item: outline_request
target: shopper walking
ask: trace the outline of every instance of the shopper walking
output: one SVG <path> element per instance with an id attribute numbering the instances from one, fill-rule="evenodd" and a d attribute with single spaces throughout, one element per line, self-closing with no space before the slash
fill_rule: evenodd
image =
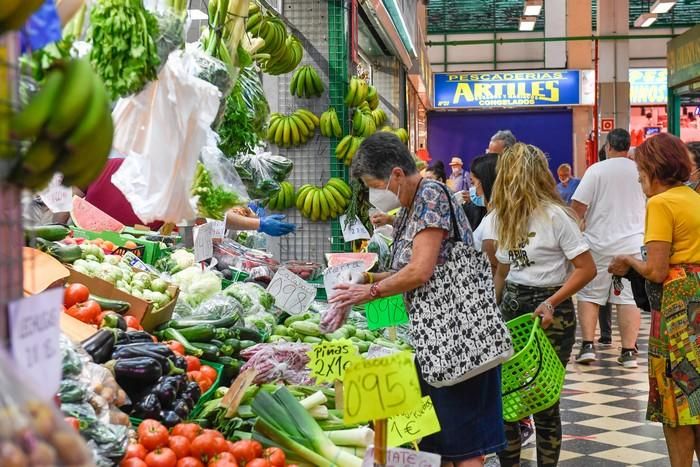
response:
<path id="1" fill-rule="evenodd" d="M 511 320 L 521 315 L 533 312 L 542 319 L 541 324 L 563 365 L 567 365 L 575 339 L 576 317 L 571 296 L 595 276 L 595 265 L 573 213 L 568 210 L 557 193 L 555 182 L 543 152 L 534 146 L 517 143 L 500 156 L 492 199 L 498 243 L 497 257 L 498 265 L 495 281 L 497 298 L 505 319 Z M 557 466 L 562 438 L 561 418 L 558 401 L 555 405 L 534 415 L 538 466 Z M 518 466 L 520 461 L 521 437 L 519 423 L 506 423 L 507 448 L 498 454 L 502 467 Z M 574 269 L 571 273 L 567 272 L 571 263 Z"/>
<path id="2" fill-rule="evenodd" d="M 662 423 L 672 467 L 688 467 L 692 466 L 694 451 L 700 457 L 700 366 L 697 349 L 700 332 L 700 211 L 700 195 L 684 184 L 688 179 L 692 169 L 685 146 L 677 137 L 663 133 L 646 140 L 636 151 L 636 161 L 643 190 L 648 197 L 644 238 L 647 259 L 641 260 L 633 255 L 616 256 L 609 265 L 609 272 L 622 277 L 632 268 L 646 279 L 649 295 L 652 311 L 652 323 L 649 341 L 649 385 L 650 389 L 647 416 L 648 420 Z"/>
<path id="3" fill-rule="evenodd" d="M 496 168 L 498 160 L 498 154 L 487 154 L 474 158 L 470 166 L 470 177 L 471 181 L 470 196 L 472 203 L 478 206 L 485 206 L 487 214 L 475 228 L 473 234 L 475 247 L 486 254 L 491 265 L 493 273 L 495 274 L 497 262 L 496 259 L 496 237 L 493 227 L 493 219 L 494 215 L 490 201 L 492 196 L 493 187 L 496 177 Z"/>
<path id="4" fill-rule="evenodd" d="M 395 234 L 392 250 L 392 273 L 369 274 L 365 281 L 372 284 L 347 284 L 338 286 L 336 295 L 330 301 L 340 308 L 367 302 L 375 298 L 403 293 L 413 321 L 416 316 L 427 312 L 422 308 L 414 308 L 417 289 L 424 291 L 432 285 L 439 264 L 443 272 L 450 261 L 458 261 L 451 254 L 459 240 L 453 237 L 458 233 L 467 248 L 472 248 L 472 233 L 464 213 L 456 204 L 445 186 L 436 181 L 423 179 L 415 169 L 405 145 L 391 133 L 378 132 L 366 139 L 354 157 L 352 168 L 353 176 L 362 180 L 370 190 L 370 203 L 385 212 L 400 206 L 403 208 L 394 222 Z M 462 467 L 483 465 L 482 455 L 499 451 L 505 447 L 501 399 L 500 365 L 456 384 L 437 388 L 426 383 L 419 367 L 422 392 L 432 398 L 441 427 L 440 433 L 423 438 L 420 450 L 441 454 L 443 462 Z M 482 264 L 473 271 L 463 271 L 463 281 L 453 286 L 463 291 L 478 291 L 480 297 L 494 292 L 485 257 L 474 250 L 475 259 Z M 452 330 L 440 328 L 430 330 L 435 336 L 435 343 L 443 345 Z M 495 297 L 490 297 L 493 308 Z"/>
<path id="5" fill-rule="evenodd" d="M 490 153 L 501 154 L 507 149 L 513 146 L 517 141 L 517 140 L 513 134 L 510 130 L 499 130 L 492 136 L 486 153 Z"/>
<path id="6" fill-rule="evenodd" d="M 607 135 L 606 148 L 607 159 L 591 166 L 584 175 L 573 197 L 572 207 L 585 224 L 584 236 L 590 247 L 597 269 L 597 276 L 578 293 L 578 309 L 582 338 L 582 345 L 576 360 L 580 363 L 590 363 L 596 359 L 594 336 L 600 307 L 609 302 L 616 305 L 623 350 L 618 362 L 629 369 L 637 366 L 635 345 L 640 325 L 640 312 L 635 303 L 630 282 L 622 278 L 623 288 L 619 295 L 615 294 L 612 275 L 606 270 L 613 256 L 626 254 L 639 255 L 643 240 L 645 199 L 639 183 L 635 163 L 626 157 L 630 146 L 630 134 L 624 129 L 615 129 Z"/>
<path id="7" fill-rule="evenodd" d="M 560 181 L 557 185 L 557 189 L 562 199 L 567 205 L 571 205 L 571 199 L 581 180 L 572 176 L 572 167 L 567 163 L 560 165 L 557 170 L 557 174 Z"/>

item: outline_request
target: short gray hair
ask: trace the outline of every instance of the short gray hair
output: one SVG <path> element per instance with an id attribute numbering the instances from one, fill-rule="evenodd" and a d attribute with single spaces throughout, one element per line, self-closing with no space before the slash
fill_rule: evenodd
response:
<path id="1" fill-rule="evenodd" d="M 511 147 L 517 142 L 516 138 L 510 130 L 499 130 L 491 137 L 491 141 L 503 141 L 505 148 Z"/>
<path id="2" fill-rule="evenodd" d="M 415 161 L 407 147 L 397 136 L 390 132 L 377 132 L 363 141 L 353 158 L 351 170 L 352 177 L 359 179 L 364 176 L 369 176 L 376 179 L 388 180 L 394 167 L 401 168 L 407 176 L 418 172 Z"/>

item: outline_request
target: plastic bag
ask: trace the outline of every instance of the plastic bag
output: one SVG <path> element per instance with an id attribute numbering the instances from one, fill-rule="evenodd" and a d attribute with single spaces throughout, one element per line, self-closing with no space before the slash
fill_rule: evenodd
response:
<path id="1" fill-rule="evenodd" d="M 239 272 L 243 272 L 248 275 L 248 279 L 268 283 L 271 281 L 279 266 L 279 262 L 270 254 L 254 249 L 249 248 L 232 240 L 227 239 L 219 243 L 214 245 L 214 257 L 218 260 L 217 267 L 229 279 L 233 279 Z"/>
<path id="2" fill-rule="evenodd" d="M 62 416 L 55 407 L 38 398 L 32 391 L 32 385 L 18 376 L 11 358 L 5 351 L 0 351 L 0 407 L 4 415 L 0 420 L 0 466 L 17 465 L 32 465 L 61 466 L 92 465 L 92 460 L 88 448 L 79 433 L 65 423 Z"/>
<path id="3" fill-rule="evenodd" d="M 202 302 L 212 297 L 222 291 L 221 278 L 214 272 L 210 270 L 203 270 L 198 266 L 193 266 L 177 273 L 171 276 L 170 280 L 180 288 L 180 293 L 178 299 L 178 304 L 182 301 L 194 309 Z M 179 310 L 176 304 L 176 310 L 180 313 L 185 310 L 181 307 Z"/>
<path id="4" fill-rule="evenodd" d="M 191 312 L 191 316 L 204 315 L 216 316 L 218 318 L 223 318 L 233 316 L 243 316 L 244 311 L 243 307 L 238 300 L 233 297 L 223 294 L 218 294 L 203 302 Z"/>
<path id="5" fill-rule="evenodd" d="M 307 366 L 309 362 L 309 357 L 307 353 L 311 351 L 311 346 L 307 344 L 293 343 L 276 343 L 272 344 L 258 344 L 242 351 L 239 355 L 248 361 L 242 366 L 241 371 L 251 368 L 255 369 L 257 373 L 253 384 L 275 383 L 280 382 L 294 384 L 302 384 L 307 385 L 314 384 L 314 379 L 310 377 L 310 370 Z"/>
<path id="6" fill-rule="evenodd" d="M 353 307 L 347 307 L 343 308 L 332 305 L 322 315 L 321 321 L 319 327 L 323 334 L 331 333 L 339 329 L 346 321 Z"/>
<path id="7" fill-rule="evenodd" d="M 253 308 L 253 306 L 257 305 L 261 306 L 264 311 L 271 311 L 275 303 L 275 298 L 261 286 L 255 283 L 249 282 L 245 283 L 241 282 L 237 282 L 232 284 L 223 291 L 226 295 L 233 297 L 239 301 L 244 308 L 247 311 Z"/>
<path id="8" fill-rule="evenodd" d="M 255 154 L 239 155 L 235 160 L 234 165 L 240 177 L 247 187 L 248 193 L 253 199 L 262 199 L 270 197 L 277 193 L 280 189 L 279 183 L 287 179 L 293 168 L 293 162 L 288 158 L 266 152 L 259 152 Z"/>
<path id="9" fill-rule="evenodd" d="M 157 221 L 178 223 L 184 219 L 195 219 L 196 211 L 191 201 L 190 191 L 200 151 L 206 142 L 209 128 L 218 110 L 221 93 L 216 87 L 188 73 L 193 58 L 176 51 L 171 54 L 157 81 L 150 83 L 140 94 L 119 100 L 113 114 L 115 128 L 114 145 L 115 149 L 128 156 L 120 168 L 112 177 L 112 182 L 125 196 L 140 219 L 146 223 Z"/>
<path id="10" fill-rule="evenodd" d="M 192 59 L 188 61 L 188 71 L 193 75 L 217 87 L 221 93 L 218 110 L 213 125 L 214 128 L 222 117 L 225 110 L 225 102 L 227 97 L 232 91 L 234 84 L 234 79 L 226 65 L 221 61 L 204 52 L 201 42 L 195 42 L 186 44 L 184 54 Z"/>
<path id="11" fill-rule="evenodd" d="M 179 16 L 169 9 L 164 9 L 153 13 L 158 23 L 158 34 L 155 39 L 158 54 L 160 61 L 159 70 L 163 68 L 171 52 L 181 48 L 185 45 L 186 34 L 189 24 L 186 16 Z"/>
<path id="12" fill-rule="evenodd" d="M 390 260 L 391 262 L 391 252 L 390 248 L 391 244 L 391 240 L 379 233 L 375 230 L 366 247 L 366 251 L 370 253 L 376 253 L 378 256 L 378 272 L 383 272 L 388 271 L 391 267 Z"/>

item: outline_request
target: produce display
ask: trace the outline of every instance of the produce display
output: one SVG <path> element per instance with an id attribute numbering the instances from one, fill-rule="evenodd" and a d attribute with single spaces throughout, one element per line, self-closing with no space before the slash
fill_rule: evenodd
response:
<path id="1" fill-rule="evenodd" d="M 15 170 L 13 178 L 34 191 L 44 188 L 58 171 L 64 174 L 64 184 L 85 187 L 100 174 L 110 152 L 114 129 L 109 107 L 109 101 L 102 81 L 92 70 L 88 61 L 84 59 L 75 59 L 57 66 L 50 70 L 42 86 L 30 99 L 26 106 L 9 120 L 11 133 L 16 140 L 32 141 Z"/>
<path id="2" fill-rule="evenodd" d="M 256 199 L 265 199 L 277 193 L 280 189 L 280 183 L 286 180 L 289 176 L 294 166 L 293 162 L 289 158 L 264 152 L 263 153 L 240 155 L 234 162 L 234 166 L 238 174 L 245 185 L 249 195 Z"/>
<path id="3" fill-rule="evenodd" d="M 321 114 L 320 121 L 320 131 L 322 135 L 328 137 L 334 136 L 337 138 L 341 138 L 343 136 L 343 132 L 342 127 L 338 118 L 335 108 L 331 107 L 329 109 Z"/>
<path id="4" fill-rule="evenodd" d="M 298 68 L 294 73 L 290 82 L 290 94 L 300 98 L 306 98 L 319 97 L 323 94 L 324 88 L 323 84 L 315 68 L 311 65 L 305 65 Z"/>
<path id="5" fill-rule="evenodd" d="M 346 135 L 341 139 L 336 148 L 335 153 L 338 160 L 343 162 L 347 166 L 351 165 L 353 158 L 359 147 L 364 139 L 362 136 Z"/>
<path id="6" fill-rule="evenodd" d="M 279 113 L 274 113 L 271 115 L 267 135 L 267 139 L 278 146 L 288 148 L 286 147 L 297 146 L 304 144 L 313 137 L 315 130 L 320 124 L 319 118 L 309 110 L 301 108 L 288 115 L 283 115 Z"/>
<path id="7" fill-rule="evenodd" d="M 390 132 L 394 133 L 404 144 L 408 144 L 408 132 L 403 128 L 394 129 L 388 126 L 384 126 L 378 131 L 383 131 Z"/>
<path id="8" fill-rule="evenodd" d="M 338 178 L 331 178 L 324 186 L 320 187 L 307 184 L 300 187 L 296 196 L 296 207 L 304 217 L 311 219 L 313 221 L 325 221 L 336 218 L 345 212 L 346 207 L 348 206 L 351 193 L 350 187 L 342 180 Z"/>
<path id="9" fill-rule="evenodd" d="M 263 13 L 257 4 L 251 3 L 248 13 L 248 20 L 246 24 L 246 30 L 250 35 L 263 41 L 265 45 L 259 49 L 255 59 L 265 73 L 272 75 L 278 75 L 288 73 L 294 70 L 302 60 L 304 51 L 300 42 L 294 35 L 288 35 L 284 23 L 276 16 Z"/>
<path id="10" fill-rule="evenodd" d="M 349 84 L 348 91 L 345 98 L 345 104 L 349 107 L 359 107 L 362 103 L 366 101 L 370 91 L 370 87 L 364 79 L 356 77 L 352 77 Z"/>
<path id="11" fill-rule="evenodd" d="M 352 129 L 353 133 L 363 137 L 371 136 L 377 129 L 373 112 L 367 103 L 363 102 L 355 111 L 353 115 L 353 125 Z"/>
<path id="12" fill-rule="evenodd" d="M 295 190 L 293 186 L 290 182 L 284 181 L 280 183 L 280 188 L 279 192 L 269 198 L 265 206 L 274 211 L 280 211 L 294 207 L 296 202 Z"/>

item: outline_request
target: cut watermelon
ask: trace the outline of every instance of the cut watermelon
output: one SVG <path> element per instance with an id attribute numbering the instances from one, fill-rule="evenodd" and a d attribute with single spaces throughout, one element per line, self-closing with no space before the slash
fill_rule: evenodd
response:
<path id="1" fill-rule="evenodd" d="M 370 271 L 376 264 L 378 260 L 378 255 L 375 253 L 326 253 L 326 260 L 329 267 L 335 266 L 352 262 L 361 261 L 365 264 L 365 271 Z"/>
<path id="2" fill-rule="evenodd" d="M 84 199 L 74 195 L 72 202 L 72 207 L 70 212 L 71 218 L 76 227 L 88 231 L 97 232 L 110 231 L 120 233 L 125 227 L 124 225 Z"/>

